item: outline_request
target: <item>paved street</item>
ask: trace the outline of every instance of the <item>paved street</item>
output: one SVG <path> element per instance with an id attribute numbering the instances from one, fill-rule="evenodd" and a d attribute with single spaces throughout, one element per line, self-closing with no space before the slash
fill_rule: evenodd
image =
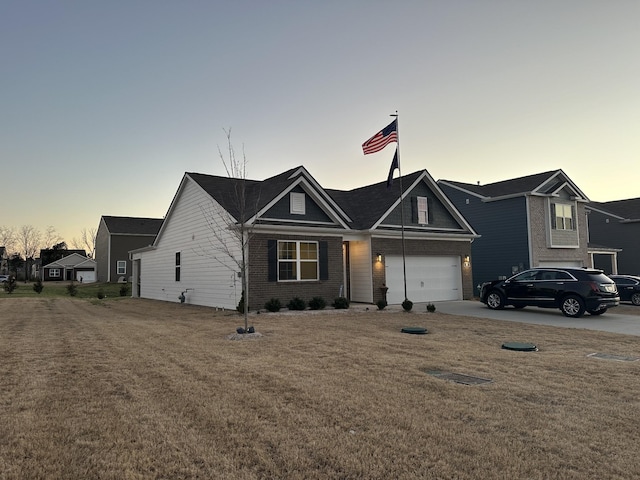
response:
<path id="1" fill-rule="evenodd" d="M 434 302 L 438 312 L 516 322 L 572 328 L 579 328 L 596 330 L 640 336 L 640 314 L 624 314 L 631 308 L 640 308 L 626 305 L 620 308 L 614 308 L 600 316 L 593 316 L 586 314 L 580 318 L 572 318 L 566 317 L 557 309 L 543 309 L 535 307 L 527 307 L 521 310 L 516 310 L 511 307 L 507 307 L 503 310 L 491 310 L 478 301 L 452 301 L 448 302 Z M 424 305 L 420 305 L 413 308 L 425 309 Z"/>

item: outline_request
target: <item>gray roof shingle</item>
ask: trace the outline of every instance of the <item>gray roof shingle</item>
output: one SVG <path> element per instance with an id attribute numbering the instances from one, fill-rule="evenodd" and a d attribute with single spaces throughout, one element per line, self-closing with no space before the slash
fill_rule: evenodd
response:
<path id="1" fill-rule="evenodd" d="M 164 219 L 150 218 L 130 217 L 108 216 L 102 216 L 103 219 L 107 227 L 108 231 L 112 234 L 147 235 L 152 236 L 157 235 Z"/>

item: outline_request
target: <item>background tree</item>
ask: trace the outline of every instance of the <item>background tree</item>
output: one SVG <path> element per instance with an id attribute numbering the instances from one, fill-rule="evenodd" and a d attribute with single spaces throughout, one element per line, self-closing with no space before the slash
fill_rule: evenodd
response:
<path id="1" fill-rule="evenodd" d="M 30 277 L 30 265 L 32 265 L 35 257 L 39 250 L 39 247 L 41 243 L 41 235 L 40 231 L 31 225 L 24 225 L 18 230 L 17 237 L 18 245 L 21 253 L 25 261 L 25 283 Z"/>
<path id="2" fill-rule="evenodd" d="M 18 272 L 24 265 L 24 261 L 19 253 L 14 253 L 9 257 L 8 262 L 8 266 L 9 270 L 13 275 L 13 276 L 17 278 Z"/>
<path id="3" fill-rule="evenodd" d="M 7 252 L 11 252 L 15 251 L 15 247 L 16 237 L 15 229 L 12 227 L 0 226 L 0 246 L 4 246 Z"/>
<path id="4" fill-rule="evenodd" d="M 84 228 L 81 232 L 81 237 L 79 238 L 73 237 L 72 242 L 73 248 L 79 250 L 85 250 L 89 258 L 94 258 L 95 254 L 95 248 L 97 232 L 97 228 L 93 228 L 89 229 Z"/>
<path id="5" fill-rule="evenodd" d="M 50 248 L 54 249 L 56 245 L 64 244 L 64 248 L 66 251 L 66 245 L 63 241 L 61 236 L 57 232 L 54 226 L 48 226 L 46 229 L 44 234 L 42 238 L 42 243 L 41 248 L 49 249 Z"/>

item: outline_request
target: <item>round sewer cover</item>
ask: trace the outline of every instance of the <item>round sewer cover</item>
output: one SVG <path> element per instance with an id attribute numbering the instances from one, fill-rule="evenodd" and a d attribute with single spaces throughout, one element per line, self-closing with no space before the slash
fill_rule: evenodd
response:
<path id="1" fill-rule="evenodd" d="M 403 327 L 401 330 L 402 333 L 413 334 L 424 334 L 428 333 L 426 328 L 418 327 Z"/>
<path id="2" fill-rule="evenodd" d="M 539 351 L 536 345 L 531 343 L 517 342 L 508 342 L 501 345 L 503 349 L 519 351 Z"/>

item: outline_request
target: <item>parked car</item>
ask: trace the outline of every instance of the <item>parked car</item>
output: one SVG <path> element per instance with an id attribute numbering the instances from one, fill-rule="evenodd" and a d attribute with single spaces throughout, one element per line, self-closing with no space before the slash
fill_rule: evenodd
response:
<path id="1" fill-rule="evenodd" d="M 4 283 L 9 281 L 10 280 L 10 276 L 8 275 L 3 275 L 5 274 L 1 275 L 0 276 L 0 283 Z"/>
<path id="2" fill-rule="evenodd" d="M 527 306 L 535 306 L 545 308 L 559 308 L 566 317 L 580 317 L 586 311 L 593 315 L 603 314 L 608 308 L 618 306 L 620 299 L 615 282 L 605 275 L 602 270 L 586 268 L 544 268 L 540 267 L 524 271 L 504 280 L 497 280 L 482 284 L 480 288 L 480 300 L 492 309 L 501 309 L 508 305 L 520 308 Z"/>
<path id="3" fill-rule="evenodd" d="M 609 277 L 616 283 L 621 301 L 630 301 L 633 305 L 640 306 L 640 276 L 624 275 L 610 275 Z"/>

